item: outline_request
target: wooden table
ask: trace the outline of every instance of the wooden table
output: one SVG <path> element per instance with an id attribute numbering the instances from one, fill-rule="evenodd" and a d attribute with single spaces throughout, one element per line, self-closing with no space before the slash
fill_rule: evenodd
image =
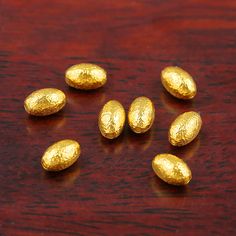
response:
<path id="1" fill-rule="evenodd" d="M 182 235 L 236 235 L 236 187 L 235 128 L 236 108 L 236 0 L 139 0 L 125 1 L 98 0 L 34 1 L 2 0 L 0 4 L 0 56 L 1 100 L 0 113 L 1 117 L 0 203 L 0 235 L 6 236 L 57 235 Z M 134 97 L 146 95 L 153 100 L 156 108 L 156 118 L 152 131 L 143 135 L 134 135 L 126 125 L 124 133 L 116 140 L 110 142 L 101 137 L 97 125 L 98 112 L 106 101 L 113 99 L 119 100 L 127 110 Z M 77 164 L 65 171 L 55 174 L 45 173 L 40 164 L 40 159 L 45 149 L 54 142 L 66 138 L 71 138 L 79 141 L 82 147 L 82 154 Z M 151 168 L 151 161 L 157 153 L 169 152 L 183 158 L 191 168 L 193 175 L 191 183 L 185 189 L 169 186 L 157 178 Z M 45 118 L 35 118 L 27 116 L 23 107 L 24 98 L 34 90 L 46 87 L 55 87 L 65 91 L 69 102 L 62 112 Z M 64 81 L 64 70 L 75 63 L 90 62 L 98 64 L 107 70 L 109 79 L 105 87 L 95 91 L 85 92 L 69 88 Z M 165 92 L 160 81 L 160 71 L 167 65 L 178 65 L 190 72 L 195 79 L 198 86 L 198 94 L 192 102 L 179 101 Z M 167 140 L 168 126 L 177 115 L 190 109 L 201 112 L 204 125 L 199 137 L 192 143 L 182 148 L 172 148 Z"/>

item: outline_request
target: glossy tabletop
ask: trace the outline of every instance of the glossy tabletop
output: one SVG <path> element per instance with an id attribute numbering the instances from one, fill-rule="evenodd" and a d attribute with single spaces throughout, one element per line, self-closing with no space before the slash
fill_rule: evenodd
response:
<path id="1" fill-rule="evenodd" d="M 236 171 L 235 144 L 236 94 L 236 1 L 232 0 L 129 0 L 98 0 L 35 1 L 1 0 L 0 5 L 0 134 L 0 235 L 6 236 L 105 235 L 181 235 L 205 236 L 210 235 L 236 235 Z M 156 109 L 155 121 L 150 132 L 142 135 L 134 134 L 127 125 L 119 138 L 112 141 L 104 139 L 100 134 L 97 123 L 98 114 L 103 105 L 110 99 L 119 100 L 127 111 L 131 102 L 138 96 L 148 96 L 153 102 Z M 61 173 L 45 173 L 40 164 L 41 156 L 47 147 L 56 141 L 67 138 L 78 140 L 81 145 L 81 156 L 75 165 Z M 68 102 L 65 108 L 57 114 L 42 118 L 29 117 L 24 110 L 23 104 L 25 97 L 34 90 L 46 87 L 54 87 L 65 91 Z M 174 187 L 166 184 L 156 177 L 151 167 L 151 162 L 155 155 L 164 152 L 174 154 L 184 159 L 191 169 L 193 177 L 189 185 L 185 187 Z M 82 62 L 94 63 L 104 68 L 108 74 L 108 82 L 103 88 L 87 92 L 69 88 L 64 81 L 65 70 L 70 66 Z M 163 68 L 171 65 L 177 65 L 188 71 L 194 78 L 198 87 L 197 96 L 191 101 L 180 101 L 169 95 L 161 86 L 160 73 Z M 203 120 L 203 127 L 197 139 L 185 147 L 175 148 L 168 143 L 168 127 L 178 114 L 190 110 L 199 111 Z"/>

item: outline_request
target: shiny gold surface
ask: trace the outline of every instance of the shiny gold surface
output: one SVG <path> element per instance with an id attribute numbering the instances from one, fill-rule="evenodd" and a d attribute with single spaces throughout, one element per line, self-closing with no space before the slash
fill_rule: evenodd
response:
<path id="1" fill-rule="evenodd" d="M 81 64 L 74 65 L 67 69 L 65 73 L 65 80 L 68 85 L 75 88 L 85 90 L 96 89 L 102 86 L 106 83 L 107 79 L 106 71 L 102 68 L 94 64 L 85 63 L 81 63 Z"/>
<path id="2" fill-rule="evenodd" d="M 189 183 L 192 177 L 191 171 L 185 162 L 179 158 L 171 154 L 160 154 L 156 156 L 155 157 L 152 162 L 152 167 L 157 176 L 169 184 L 176 185 L 185 185 Z"/>
<path id="3" fill-rule="evenodd" d="M 169 129 L 169 135 L 168 133 L 170 143 L 175 146 L 183 146 L 191 142 L 198 134 L 201 128 L 202 124 L 202 120 L 200 114 L 196 112 L 190 111 L 191 112 L 186 112 L 178 116 L 172 123 Z"/>
<path id="4" fill-rule="evenodd" d="M 149 130 L 151 127 L 154 121 L 155 115 L 155 110 L 154 106 L 152 102 L 149 98 L 145 97 L 138 97 L 131 103 L 128 114 L 128 122 L 131 129 L 136 133 L 143 133 Z"/>
<path id="5" fill-rule="evenodd" d="M 24 107 L 27 113 L 31 115 L 38 116 L 45 116 L 53 114 L 57 112 L 63 108 L 65 106 L 66 102 L 66 97 L 64 93 L 60 90 L 53 88 L 43 88 L 45 89 L 40 89 L 33 92 L 28 96 L 27 97 L 24 102 Z"/>
<path id="6" fill-rule="evenodd" d="M 43 155 L 41 161 L 42 166 L 45 170 L 50 171 L 58 171 L 63 170 L 71 166 L 79 157 L 81 150 L 80 152 L 80 147 L 79 143 L 73 140 L 66 139 L 57 142 L 47 148 L 47 149 Z"/>
<path id="7" fill-rule="evenodd" d="M 162 70 L 161 75 L 161 80 L 164 87 L 169 93 L 176 97 L 180 99 L 193 99 L 196 94 L 197 90 L 196 85 L 193 79 L 189 73 L 178 67 L 169 66 Z"/>
<path id="8" fill-rule="evenodd" d="M 118 101 L 114 100 L 109 100 L 103 107 L 99 114 L 98 123 L 99 128 L 101 133 L 104 137 L 109 139 L 113 139 L 119 136 L 121 133 L 124 127 L 125 121 L 125 111 L 123 107 Z"/>

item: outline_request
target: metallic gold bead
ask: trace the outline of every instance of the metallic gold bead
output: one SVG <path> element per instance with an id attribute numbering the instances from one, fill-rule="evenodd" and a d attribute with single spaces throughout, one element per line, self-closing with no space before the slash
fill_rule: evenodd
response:
<path id="1" fill-rule="evenodd" d="M 42 166 L 45 170 L 50 171 L 60 171 L 65 169 L 69 167 L 76 162 L 80 155 L 80 147 L 79 143 L 73 140 L 67 139 L 65 139 L 57 142 L 47 148 L 47 149 L 43 155 L 41 161 Z"/>
<path id="2" fill-rule="evenodd" d="M 189 73 L 179 67 L 169 66 L 162 70 L 161 75 L 161 80 L 164 87 L 168 92 L 177 98 L 182 99 L 192 99 L 196 95 L 197 91 L 196 85 L 193 79 Z"/>
<path id="3" fill-rule="evenodd" d="M 81 63 L 81 64 L 74 65 L 67 69 L 65 73 L 65 80 L 68 85 L 77 89 L 86 90 L 96 89 L 102 86 L 106 83 L 107 79 L 107 75 L 105 70 L 102 68 L 94 64 L 85 63 Z"/>
<path id="4" fill-rule="evenodd" d="M 155 157 L 152 162 L 152 167 L 157 176 L 167 183 L 169 184 L 176 185 L 185 185 L 189 183 L 192 177 L 191 171 L 185 162 L 181 159 L 171 154 L 160 154 L 156 156 Z"/>
<path id="5" fill-rule="evenodd" d="M 26 98 L 24 102 L 24 107 L 27 113 L 31 115 L 38 116 L 45 116 L 53 114 L 59 111 L 65 106 L 66 102 L 66 97 L 64 93 L 61 90 L 53 88 L 43 88 L 45 89 L 40 89 L 33 92 L 28 96 Z"/>
<path id="6" fill-rule="evenodd" d="M 170 126 L 168 135 L 169 137 L 169 141 L 172 145 L 177 146 L 183 146 L 189 143 L 195 139 L 199 132 L 201 128 L 202 124 L 202 120 L 200 114 L 196 112 L 192 111 L 188 112 L 186 112 L 180 115 L 174 120 Z"/>
<path id="7" fill-rule="evenodd" d="M 103 107 L 99 114 L 98 123 L 99 128 L 101 133 L 104 137 L 109 139 L 113 139 L 119 136 L 121 133 L 124 127 L 125 121 L 125 111 L 122 105 L 122 104 L 115 100 L 109 100 Z"/>
<path id="8" fill-rule="evenodd" d="M 149 130 L 151 127 L 154 121 L 155 117 L 155 110 L 154 106 L 152 102 L 149 98 L 145 97 L 138 97 L 131 103 L 128 114 L 128 122 L 131 129 L 136 133 L 143 133 Z"/>

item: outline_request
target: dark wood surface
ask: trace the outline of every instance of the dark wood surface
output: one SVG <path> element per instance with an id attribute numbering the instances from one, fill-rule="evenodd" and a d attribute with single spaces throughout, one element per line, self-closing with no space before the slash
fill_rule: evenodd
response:
<path id="1" fill-rule="evenodd" d="M 236 56 L 236 1 L 232 0 L 165 0 L 115 1 L 107 0 L 25 1 L 1 0 L 0 5 L 0 56 L 1 102 L 0 111 L 1 119 L 0 130 L 1 134 L 0 163 L 0 235 L 8 236 L 55 235 L 222 235 L 236 235 L 236 181 L 235 134 Z M 127 109 L 134 98 L 142 95 L 147 96 L 153 100 L 156 108 L 156 118 L 152 131 L 143 135 L 134 135 L 126 125 L 124 133 L 116 140 L 108 141 L 101 137 L 97 125 L 98 113 L 104 103 L 110 99 L 118 99 Z M 77 164 L 65 171 L 55 174 L 45 173 L 41 168 L 40 159 L 45 149 L 54 142 L 66 138 L 77 139 L 82 147 L 82 154 Z M 159 180 L 151 169 L 151 161 L 157 153 L 169 152 L 183 158 L 189 165 L 193 174 L 192 182 L 185 188 L 172 187 Z M 34 90 L 45 87 L 55 87 L 64 91 L 68 98 L 68 103 L 64 110 L 55 115 L 43 118 L 28 117 L 23 108 L 24 98 Z M 98 64 L 107 70 L 109 79 L 105 87 L 91 92 L 83 92 L 68 88 L 64 81 L 64 72 L 67 67 L 81 62 L 90 62 Z M 198 94 L 192 102 L 185 102 L 172 98 L 163 90 L 160 80 L 160 71 L 167 65 L 179 65 L 192 74 L 198 86 Z M 170 146 L 167 140 L 167 131 L 172 120 L 179 114 L 189 110 L 199 111 L 203 119 L 203 128 L 198 138 L 188 146 L 176 149 Z"/>

